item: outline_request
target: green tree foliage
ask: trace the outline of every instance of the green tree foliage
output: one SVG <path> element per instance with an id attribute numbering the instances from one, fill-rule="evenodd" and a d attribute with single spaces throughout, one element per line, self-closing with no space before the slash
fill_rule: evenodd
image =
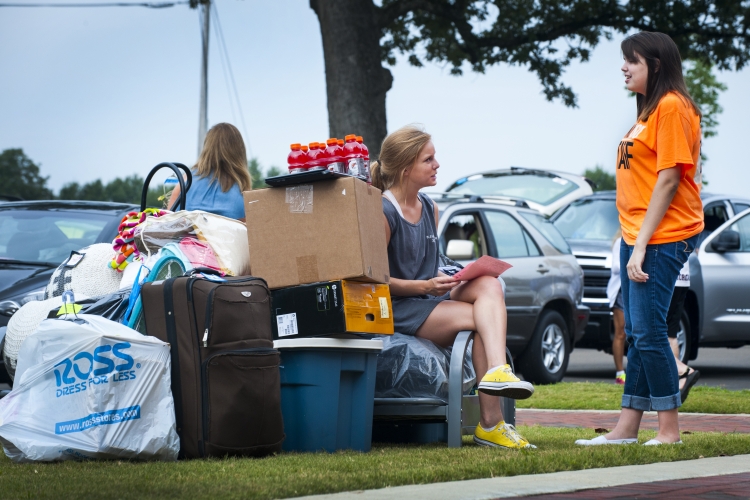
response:
<path id="1" fill-rule="evenodd" d="M 19 148 L 5 149 L 0 155 L 0 195 L 18 197 L 24 200 L 42 200 L 54 198 L 53 192 L 46 186 L 48 178 L 40 176 L 40 167 L 36 164 Z"/>
<path id="2" fill-rule="evenodd" d="M 58 195 L 58 199 L 72 200 L 107 201 L 114 202 L 140 204 L 144 179 L 137 175 L 132 175 L 123 179 L 116 178 L 105 185 L 100 179 L 82 185 L 76 182 L 68 183 L 61 188 Z M 147 207 L 165 208 L 170 193 L 159 187 L 150 187 L 147 196 Z"/>
<path id="3" fill-rule="evenodd" d="M 271 166 L 266 173 L 266 178 L 278 176 L 283 174 L 285 172 L 282 172 L 280 168 L 275 166 Z"/>
<path id="4" fill-rule="evenodd" d="M 248 170 L 250 174 L 252 181 L 252 188 L 255 189 L 263 187 L 265 185 L 264 181 L 264 177 L 261 166 L 257 158 L 253 158 L 248 161 Z"/>
<path id="5" fill-rule="evenodd" d="M 599 191 L 612 190 L 616 189 L 615 175 L 612 173 L 606 170 L 600 165 L 596 165 L 594 169 L 586 169 L 583 176 L 594 182 L 596 186 L 594 189 L 595 192 Z"/>
<path id="6" fill-rule="evenodd" d="M 685 81 L 689 92 L 702 111 L 701 126 L 703 139 L 717 136 L 718 116 L 723 110 L 719 103 L 719 93 L 727 90 L 727 86 L 718 80 L 714 74 L 712 64 L 698 60 L 685 62 Z M 701 162 L 704 168 L 708 158 L 702 147 L 701 150 Z M 702 184 L 707 187 L 709 183 L 705 171 L 702 175 Z"/>
<path id="7" fill-rule="evenodd" d="M 483 73 L 488 66 L 502 63 L 525 66 L 538 76 L 547 100 L 559 98 L 568 106 L 576 106 L 576 97 L 572 89 L 560 81 L 564 70 L 573 60 L 587 61 L 601 39 L 612 39 L 615 33 L 626 34 L 633 30 L 662 32 L 672 37 L 677 44 L 684 59 L 713 62 L 721 69 L 742 69 L 750 56 L 750 3 L 745 1 L 679 0 L 660 1 L 646 0 L 522 0 L 383 0 L 382 7 L 377 8 L 379 25 L 383 31 L 381 43 L 384 62 L 392 65 L 396 63 L 395 53 L 406 54 L 411 65 L 422 66 L 423 61 L 447 63 L 452 74 L 460 75 L 466 63 L 475 71 Z"/>
<path id="8" fill-rule="evenodd" d="M 722 113 L 723 109 L 719 104 L 719 93 L 727 90 L 726 85 L 718 81 L 712 70 L 713 66 L 709 63 L 698 61 L 688 61 L 685 65 L 685 80 L 688 90 L 695 101 L 701 109 L 703 115 L 701 122 L 702 133 L 704 138 L 708 138 L 717 135 L 718 119 L 718 115 Z"/>
<path id="9" fill-rule="evenodd" d="M 266 188 L 269 186 L 265 184 L 265 178 L 277 176 L 282 174 L 282 171 L 278 167 L 274 166 L 269 167 L 269 168 L 264 175 L 262 166 L 257 158 L 253 158 L 248 161 L 248 170 L 252 179 L 252 189 L 259 189 Z"/>

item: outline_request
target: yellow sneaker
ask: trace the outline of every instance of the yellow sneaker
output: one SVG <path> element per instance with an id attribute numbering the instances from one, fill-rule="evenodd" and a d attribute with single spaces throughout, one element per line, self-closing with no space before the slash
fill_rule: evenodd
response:
<path id="1" fill-rule="evenodd" d="M 522 399 L 527 399 L 534 393 L 534 389 L 531 383 L 525 381 L 521 381 L 512 371 L 509 364 L 505 364 L 493 372 L 485 374 L 478 386 L 478 390 L 491 395 L 504 397 L 517 400 Z"/>
<path id="2" fill-rule="evenodd" d="M 482 446 L 491 446 L 512 449 L 535 449 L 536 447 L 530 443 L 517 432 L 514 426 L 501 421 L 490 431 L 486 431 L 478 424 L 474 434 L 474 442 Z"/>

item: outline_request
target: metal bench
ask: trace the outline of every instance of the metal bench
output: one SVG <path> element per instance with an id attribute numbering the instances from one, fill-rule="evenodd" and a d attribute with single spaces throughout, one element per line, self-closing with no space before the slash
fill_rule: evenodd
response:
<path id="1" fill-rule="evenodd" d="M 462 443 L 462 435 L 472 435 L 480 418 L 478 395 L 463 395 L 462 387 L 464 361 L 469 343 L 475 332 L 461 331 L 454 341 L 450 362 L 448 402 L 438 398 L 375 398 L 374 405 L 373 441 L 390 442 L 414 442 L 418 443 L 447 442 L 449 447 L 460 447 Z M 515 426 L 515 400 L 501 398 L 501 405 L 505 421 Z M 513 363 L 510 351 L 506 349 L 507 362 L 513 367 Z"/>

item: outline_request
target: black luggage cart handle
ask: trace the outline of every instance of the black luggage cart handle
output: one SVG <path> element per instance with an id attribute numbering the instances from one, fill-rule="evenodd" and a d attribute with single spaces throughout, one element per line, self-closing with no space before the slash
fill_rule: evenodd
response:
<path id="1" fill-rule="evenodd" d="M 192 174 L 189 168 L 183 164 L 175 162 L 164 162 L 153 167 L 144 182 L 142 193 L 140 211 L 144 211 L 146 209 L 148 190 L 150 182 L 155 173 L 162 168 L 170 168 L 176 175 L 180 188 L 180 196 L 173 206 L 168 207 L 170 211 L 175 211 L 179 204 L 179 210 L 185 210 L 186 195 L 192 183 Z M 179 169 L 183 170 L 186 175 L 187 181 L 184 180 Z"/>

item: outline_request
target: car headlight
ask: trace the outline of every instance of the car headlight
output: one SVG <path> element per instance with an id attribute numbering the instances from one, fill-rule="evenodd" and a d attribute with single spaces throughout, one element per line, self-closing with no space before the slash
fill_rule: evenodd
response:
<path id="1" fill-rule="evenodd" d="M 44 299 L 45 288 L 41 288 L 17 296 L 11 297 L 0 302 L 0 314 L 10 317 L 11 316 L 26 303 L 34 301 L 39 301 Z"/>

